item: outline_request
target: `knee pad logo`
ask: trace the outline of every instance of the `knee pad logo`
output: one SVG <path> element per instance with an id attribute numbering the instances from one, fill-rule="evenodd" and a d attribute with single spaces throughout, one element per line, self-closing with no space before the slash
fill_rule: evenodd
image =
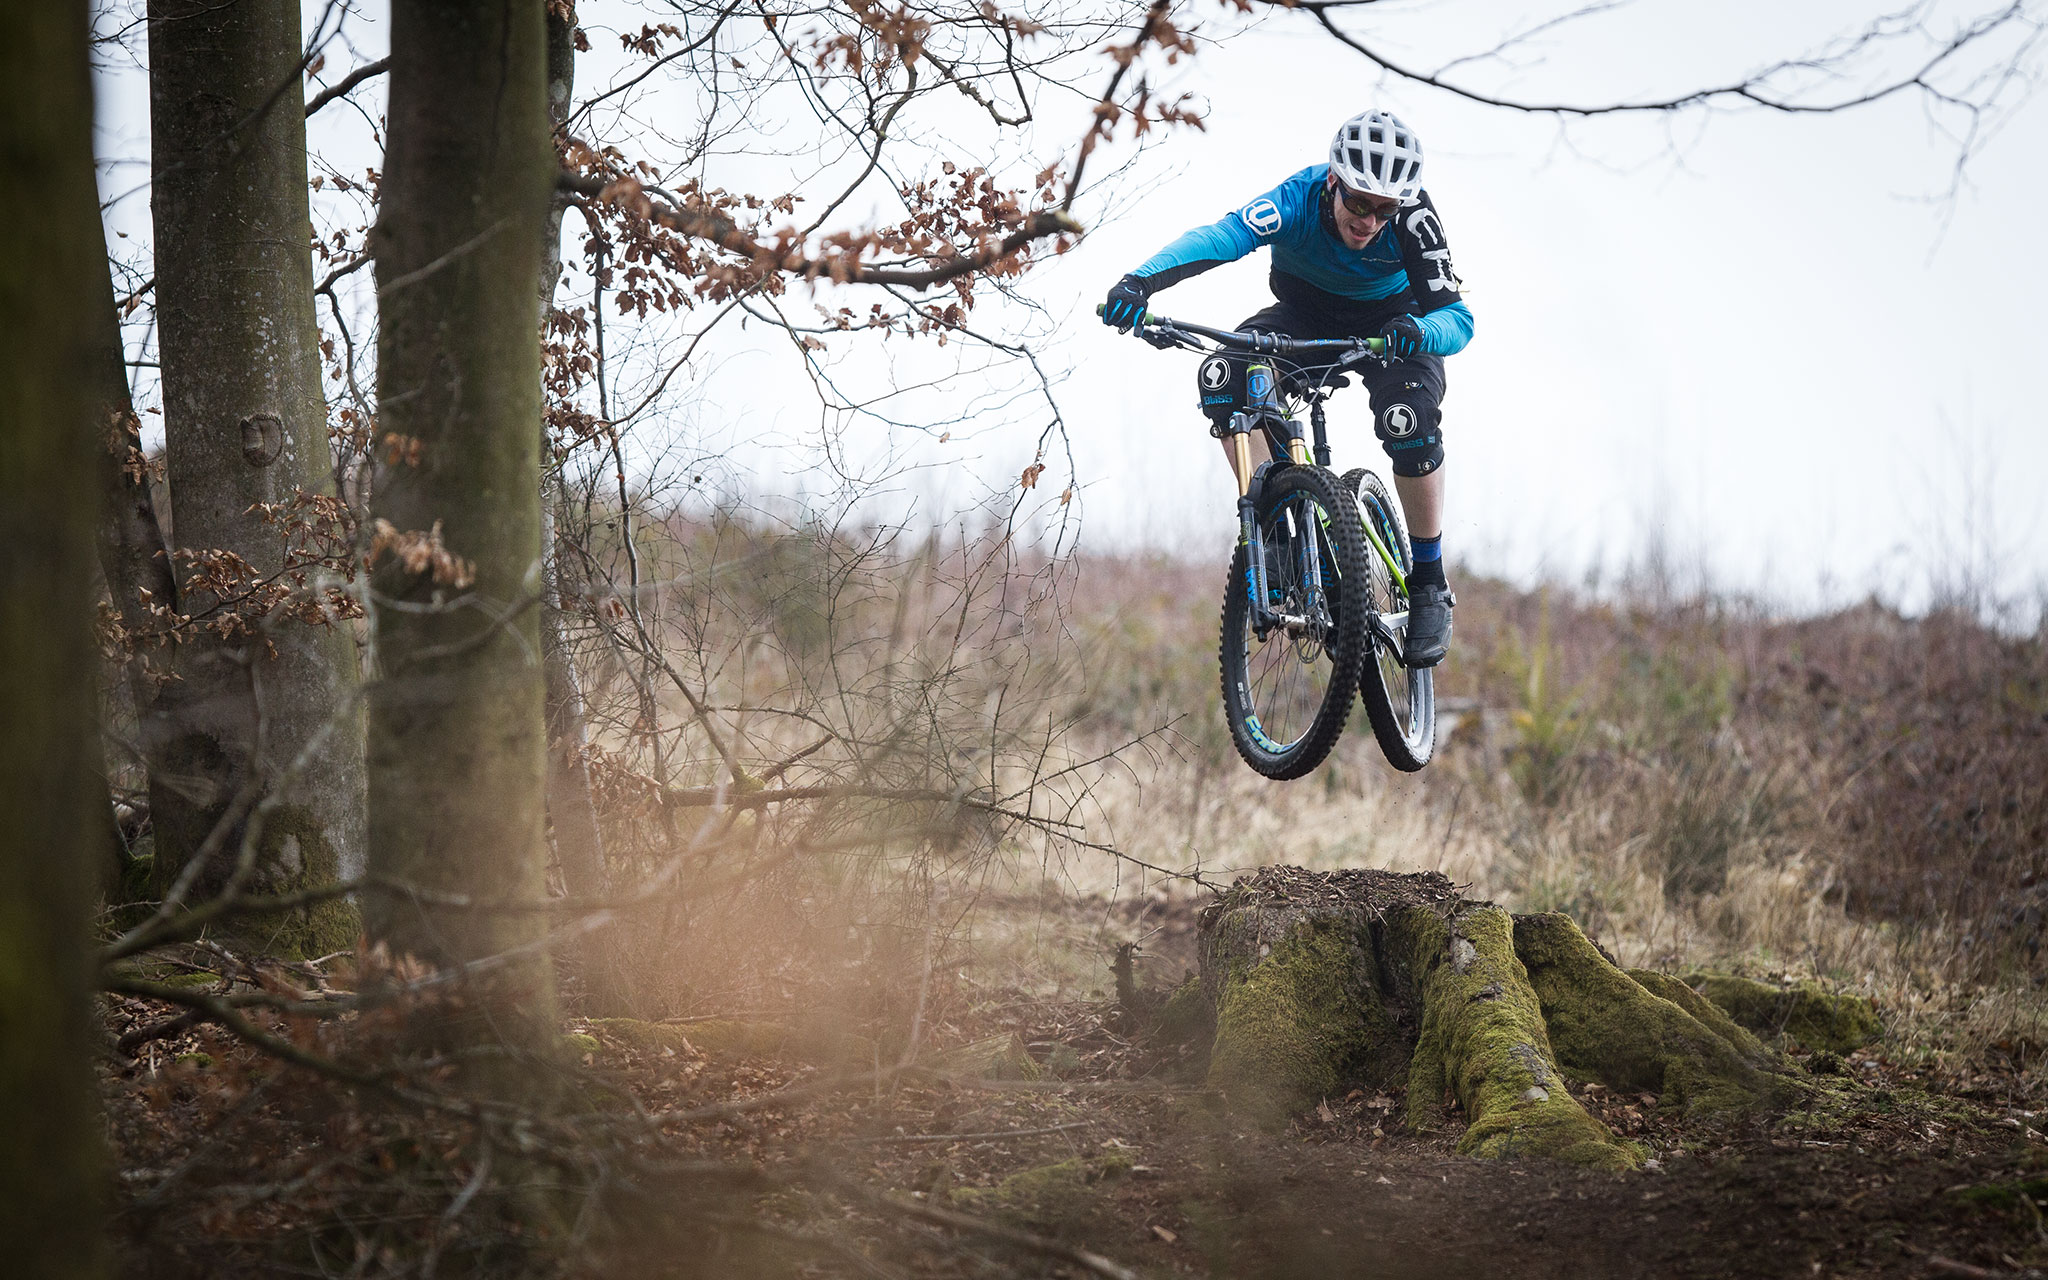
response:
<path id="1" fill-rule="evenodd" d="M 1200 368 L 1199 381 L 1201 389 L 1207 392 L 1213 392 L 1222 389 L 1228 382 L 1230 374 L 1229 362 L 1221 356 L 1213 356 L 1203 362 Z"/>
<path id="2" fill-rule="evenodd" d="M 1406 438 L 1414 433 L 1418 425 L 1418 420 L 1414 410 L 1407 404 L 1396 404 L 1389 407 L 1384 414 L 1384 430 L 1387 435 L 1394 438 Z"/>
<path id="3" fill-rule="evenodd" d="M 1282 224 L 1282 216 L 1276 204 L 1269 198 L 1263 197 L 1242 208 L 1239 215 L 1246 226 L 1258 235 L 1270 235 L 1279 230 Z"/>

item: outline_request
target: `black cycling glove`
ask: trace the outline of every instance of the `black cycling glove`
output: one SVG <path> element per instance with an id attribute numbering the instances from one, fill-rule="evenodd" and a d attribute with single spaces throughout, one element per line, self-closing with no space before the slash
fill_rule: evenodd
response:
<path id="1" fill-rule="evenodd" d="M 1151 290 L 1145 278 L 1128 273 L 1110 290 L 1101 314 L 1104 323 L 1125 332 L 1130 331 L 1146 311 Z"/>
<path id="2" fill-rule="evenodd" d="M 1413 316 L 1403 315 L 1388 322 L 1379 335 L 1384 345 L 1384 357 L 1388 359 L 1399 359 L 1412 357 L 1422 350 L 1425 336 L 1419 323 Z"/>

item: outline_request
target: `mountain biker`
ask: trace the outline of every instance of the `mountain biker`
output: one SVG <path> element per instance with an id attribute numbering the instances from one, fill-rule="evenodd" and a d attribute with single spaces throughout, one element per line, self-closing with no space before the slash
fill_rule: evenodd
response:
<path id="1" fill-rule="evenodd" d="M 1384 365 L 1358 369 L 1371 395 L 1376 433 L 1390 457 L 1414 552 L 1404 662 L 1411 667 L 1434 666 L 1447 654 L 1454 603 L 1442 563 L 1443 455 L 1440 406 L 1445 387 L 1443 358 L 1464 349 L 1472 334 L 1474 319 L 1463 301 L 1440 221 L 1421 182 L 1422 152 L 1415 135 L 1392 113 L 1371 109 L 1343 122 L 1332 141 L 1328 162 L 1306 168 L 1216 223 L 1191 229 L 1113 286 L 1102 312 L 1104 322 L 1128 333 L 1145 312 L 1151 293 L 1268 245 L 1274 250 L 1270 286 L 1277 302 L 1237 326 L 1310 340 L 1377 336 L 1386 343 Z M 1244 407 L 1245 359 L 1216 355 L 1203 362 L 1199 375 L 1201 404 L 1219 438 L 1231 415 Z"/>

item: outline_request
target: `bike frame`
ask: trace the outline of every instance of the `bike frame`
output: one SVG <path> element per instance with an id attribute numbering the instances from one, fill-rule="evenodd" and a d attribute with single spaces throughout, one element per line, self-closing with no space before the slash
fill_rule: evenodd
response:
<path id="1" fill-rule="evenodd" d="M 1251 606 L 1261 638 L 1273 625 L 1301 627 L 1311 620 L 1277 612 L 1268 605 L 1263 539 L 1254 516 L 1258 492 L 1272 461 L 1251 465 L 1251 433 L 1276 427 L 1286 440 L 1290 464 L 1330 467 L 1324 403 L 1347 368 L 1382 356 L 1383 344 L 1379 338 L 1303 340 L 1270 333 L 1220 330 L 1146 314 L 1136 322 L 1137 335 L 1158 348 L 1177 347 L 1208 353 L 1274 357 L 1273 362 L 1246 364 L 1247 408 L 1233 414 L 1219 433 L 1229 442 L 1239 487 L 1238 506 L 1242 538 L 1250 549 Z M 1403 595 L 1407 595 L 1407 580 L 1397 557 L 1370 520 L 1360 519 L 1367 540 Z M 1405 615 L 1369 618 L 1371 628 L 1390 644 L 1400 647 L 1392 629 L 1405 620 Z M 1304 438 L 1297 411 L 1290 411 L 1289 398 L 1308 402 L 1313 444 Z M 1311 571 L 1319 573 L 1319 542 L 1312 536 L 1308 541 Z M 1275 364 L 1289 365 L 1291 378 L 1283 383 Z M 1317 375 L 1305 391 L 1298 386 L 1310 374 Z"/>

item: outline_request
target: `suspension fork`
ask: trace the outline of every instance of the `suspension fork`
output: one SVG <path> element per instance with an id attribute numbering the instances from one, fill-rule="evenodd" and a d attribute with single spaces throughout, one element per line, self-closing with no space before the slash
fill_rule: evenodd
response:
<path id="1" fill-rule="evenodd" d="M 1250 440 L 1256 415 L 1249 412 L 1239 412 L 1231 415 L 1222 433 L 1228 438 L 1238 485 L 1237 509 L 1240 523 L 1240 541 L 1247 551 L 1246 585 L 1253 625 L 1261 640 L 1271 625 L 1263 541 L 1258 525 L 1252 491 L 1254 472 L 1251 460 Z"/>

